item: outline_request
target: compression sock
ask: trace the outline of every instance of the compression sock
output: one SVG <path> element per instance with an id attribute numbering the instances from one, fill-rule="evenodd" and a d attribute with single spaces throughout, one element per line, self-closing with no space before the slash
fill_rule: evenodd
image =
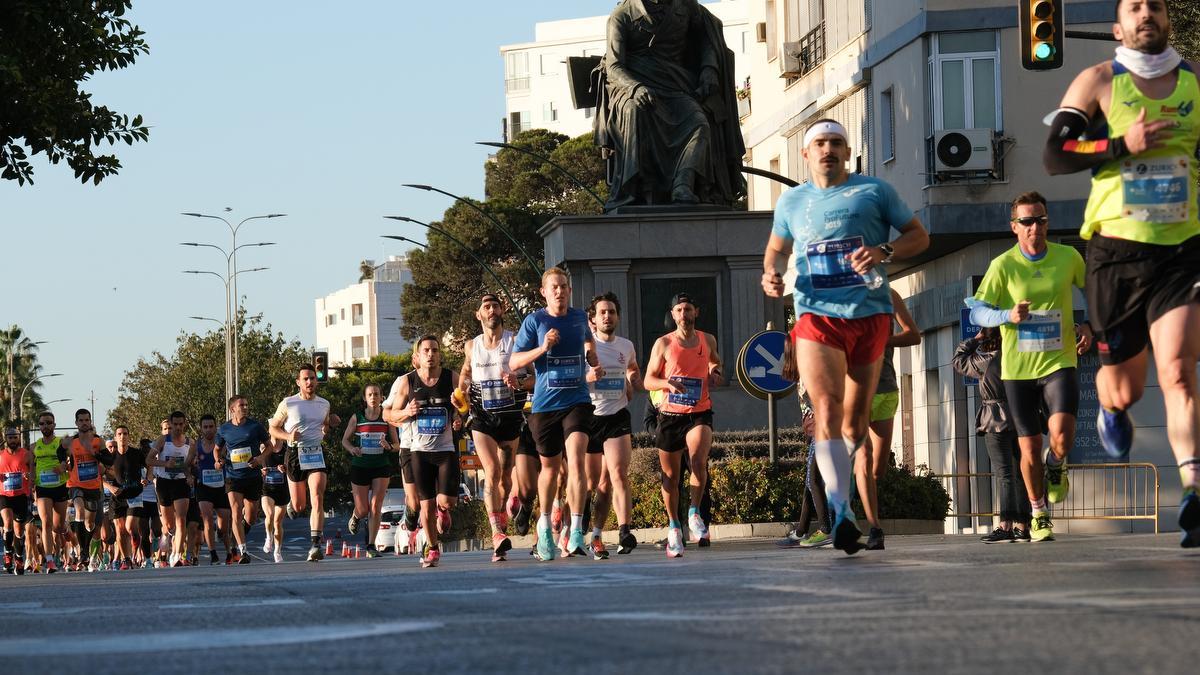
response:
<path id="1" fill-rule="evenodd" d="M 572 531 L 582 531 L 583 527 L 583 514 L 572 513 L 571 520 L 571 527 Z"/>
<path id="2" fill-rule="evenodd" d="M 9 552 L 14 552 L 14 531 L 10 529 L 4 531 L 3 541 L 4 543 L 4 551 Z"/>
<path id="3" fill-rule="evenodd" d="M 310 531 L 310 535 L 313 547 L 319 547 L 321 540 L 321 533 L 318 531 Z"/>
<path id="4" fill-rule="evenodd" d="M 550 529 L 551 527 L 549 514 L 543 512 L 539 517 L 537 523 L 537 528 L 539 532 L 546 529 Z"/>
<path id="5" fill-rule="evenodd" d="M 848 492 L 851 486 L 851 476 L 852 470 L 849 451 L 845 439 L 817 441 L 813 444 L 813 452 L 824 483 L 829 506 L 834 510 L 835 520 L 849 512 Z"/>
<path id="6" fill-rule="evenodd" d="M 688 517 L 689 519 L 694 516 L 698 515 L 699 511 L 698 506 L 690 506 L 688 510 Z"/>
<path id="7" fill-rule="evenodd" d="M 1045 513 L 1047 510 L 1045 496 L 1036 500 L 1030 500 L 1031 510 L 1035 513 Z"/>
<path id="8" fill-rule="evenodd" d="M 592 532 L 593 538 L 596 539 L 602 538 L 602 528 L 598 526 L 592 528 Z"/>
<path id="9" fill-rule="evenodd" d="M 1200 458 L 1188 458 L 1178 464 L 1181 479 L 1181 483 L 1184 489 L 1200 487 Z"/>
<path id="10" fill-rule="evenodd" d="M 491 526 L 493 534 L 502 533 L 504 529 L 504 526 L 502 522 L 503 518 L 503 512 L 493 512 L 489 514 L 489 522 Z"/>
<path id="11" fill-rule="evenodd" d="M 672 529 L 676 529 L 680 527 L 679 523 L 676 519 L 672 518 L 670 519 L 669 520 L 669 528 Z"/>
<path id="12" fill-rule="evenodd" d="M 1059 458 L 1053 451 L 1046 453 L 1045 464 L 1052 466 L 1058 466 L 1062 464 L 1064 460 Z"/>

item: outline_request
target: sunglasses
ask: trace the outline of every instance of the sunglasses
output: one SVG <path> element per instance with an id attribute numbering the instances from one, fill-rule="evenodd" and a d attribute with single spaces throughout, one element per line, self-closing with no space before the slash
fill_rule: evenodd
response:
<path id="1" fill-rule="evenodd" d="M 1030 226 L 1035 224 L 1040 225 L 1045 225 L 1048 221 L 1048 217 L 1043 215 L 1044 216 L 1030 216 L 1011 219 L 1012 221 L 1023 226 Z"/>

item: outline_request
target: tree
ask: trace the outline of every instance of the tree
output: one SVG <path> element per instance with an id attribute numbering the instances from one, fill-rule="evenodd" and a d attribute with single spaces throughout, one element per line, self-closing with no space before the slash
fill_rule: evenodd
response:
<path id="1" fill-rule="evenodd" d="M 1172 41 L 1175 47 L 1185 59 L 1194 60 L 1200 60 L 1200 4 L 1193 2 L 1174 2 L 1169 5 L 1169 14 L 1172 25 Z"/>
<path id="2" fill-rule="evenodd" d="M 422 334 L 449 335 L 454 348 L 479 331 L 474 312 L 482 292 L 500 293 L 493 278 L 461 246 L 432 231 L 428 235 L 429 249 L 409 252 L 408 261 L 413 277 L 400 296 L 405 319 L 403 334 L 409 341 Z M 486 200 L 475 204 L 502 223 L 540 267 L 544 264 L 544 245 L 537 231 L 555 215 L 601 214 L 603 206 L 547 162 L 516 150 L 502 148 L 486 166 Z M 524 255 L 487 219 L 465 204 L 457 203 L 448 208 L 441 221 L 432 223 L 460 240 L 492 269 L 526 311 L 542 303 L 537 291 L 541 279 L 530 268 Z M 513 142 L 559 164 L 604 199 L 604 165 L 588 134 L 572 139 L 540 128 L 521 133 Z M 520 315 L 511 308 L 506 320 L 515 328 Z"/>
<path id="3" fill-rule="evenodd" d="M 28 160 L 29 154 L 44 154 L 49 162 L 56 165 L 65 160 L 80 181 L 97 183 L 120 170 L 121 164 L 114 154 L 96 155 L 96 145 L 148 140 L 149 131 L 140 115 L 130 118 L 92 102 L 91 95 L 80 88 L 80 84 L 99 71 L 122 69 L 131 65 L 139 54 L 149 53 L 143 31 L 122 16 L 131 6 L 130 0 L 92 0 L 88 2 L 46 2 L 42 0 L 9 0 L 0 5 L 0 178 L 32 184 L 33 170 Z"/>
<path id="4" fill-rule="evenodd" d="M 360 274 L 359 279 L 359 283 L 374 279 L 375 273 L 375 267 L 368 262 L 370 261 L 364 260 L 360 262 L 359 271 Z"/>
<path id="5" fill-rule="evenodd" d="M 42 374 L 42 368 L 38 361 L 38 343 L 26 336 L 21 328 L 15 324 L 5 330 L 0 330 L 0 410 L 7 424 L 17 425 L 27 429 L 34 415 L 43 410 L 45 405 L 39 391 L 42 382 L 34 379 Z M 24 406 L 19 410 L 15 409 L 14 402 L 19 403 L 22 391 L 28 384 L 28 389 L 25 393 Z"/>

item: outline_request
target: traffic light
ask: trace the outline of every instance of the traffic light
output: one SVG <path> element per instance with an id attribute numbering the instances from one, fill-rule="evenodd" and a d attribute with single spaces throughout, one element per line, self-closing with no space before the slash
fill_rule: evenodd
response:
<path id="1" fill-rule="evenodd" d="M 1065 41 L 1063 0 L 1018 0 L 1022 66 L 1028 70 L 1051 70 L 1063 66 L 1063 46 Z"/>
<path id="2" fill-rule="evenodd" d="M 323 383 L 327 381 L 329 372 L 328 363 L 328 350 L 314 350 L 312 354 L 312 362 L 316 371 L 316 376 L 318 383 Z"/>

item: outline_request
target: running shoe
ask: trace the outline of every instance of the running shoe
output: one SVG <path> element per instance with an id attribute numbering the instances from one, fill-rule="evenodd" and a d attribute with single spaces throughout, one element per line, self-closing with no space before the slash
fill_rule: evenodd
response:
<path id="1" fill-rule="evenodd" d="M 142 567 L 144 569 L 154 569 L 154 561 L 151 559 L 147 559 L 143 562 Z"/>
<path id="2" fill-rule="evenodd" d="M 554 542 L 554 535 L 551 527 L 539 528 L 537 532 L 538 538 L 536 548 L 535 555 L 539 561 L 546 562 L 554 560 L 556 552 Z"/>
<path id="3" fill-rule="evenodd" d="M 90 557 L 88 562 L 87 569 L 88 573 L 94 573 L 100 571 L 101 567 L 98 560 L 94 557 Z"/>
<path id="4" fill-rule="evenodd" d="M 556 535 L 563 529 L 563 511 L 560 504 L 555 503 L 553 506 L 551 516 L 551 528 Z"/>
<path id="5" fill-rule="evenodd" d="M 448 532 L 452 523 L 450 511 L 439 508 L 437 510 L 437 526 L 439 534 L 444 534 Z"/>
<path id="6" fill-rule="evenodd" d="M 1113 414 L 1101 406 L 1097 418 L 1097 434 L 1104 449 L 1110 458 L 1117 461 L 1123 461 L 1127 459 L 1134 439 L 1134 422 L 1126 409 Z"/>
<path id="7" fill-rule="evenodd" d="M 803 548 L 813 548 L 829 546 L 833 545 L 833 538 L 827 533 L 819 529 L 810 535 L 802 540 L 798 545 Z"/>
<path id="8" fill-rule="evenodd" d="M 276 549 L 273 553 L 273 559 L 275 563 L 283 563 L 283 556 L 280 550 Z"/>
<path id="9" fill-rule="evenodd" d="M 168 566 L 173 568 L 176 567 L 183 567 L 183 561 L 178 554 L 172 553 L 168 562 Z"/>
<path id="10" fill-rule="evenodd" d="M 517 534 L 524 536 L 528 534 L 531 524 L 531 510 L 527 505 L 522 502 L 519 505 L 513 519 L 515 529 Z"/>
<path id="11" fill-rule="evenodd" d="M 505 561 L 507 552 L 511 549 L 512 545 L 510 539 L 502 533 L 498 532 L 492 536 L 493 546 L 493 551 L 492 562 L 496 562 Z"/>
<path id="12" fill-rule="evenodd" d="M 867 550 L 885 550 L 884 537 L 884 533 L 881 528 L 873 527 L 869 530 L 867 542 L 865 548 Z"/>
<path id="13" fill-rule="evenodd" d="M 702 537 L 698 540 L 698 546 L 702 548 L 709 547 L 711 546 L 711 532 L 706 531 Z"/>
<path id="14" fill-rule="evenodd" d="M 591 545 L 591 549 L 593 554 L 593 559 L 597 561 L 609 559 L 609 554 L 605 547 L 601 537 L 593 537 Z"/>
<path id="15" fill-rule="evenodd" d="M 682 531 L 677 527 L 669 529 L 667 538 L 666 555 L 669 558 L 678 558 L 682 556 L 684 552 Z"/>
<path id="16" fill-rule="evenodd" d="M 286 508 L 286 514 L 289 519 L 294 519 L 298 515 L 292 504 L 289 503 Z"/>
<path id="17" fill-rule="evenodd" d="M 379 551 L 373 546 L 369 546 L 366 550 L 366 558 L 376 558 L 380 557 Z"/>
<path id="18" fill-rule="evenodd" d="M 630 532 L 620 537 L 617 552 L 619 555 L 628 554 L 634 550 L 638 544 L 636 537 Z"/>
<path id="19" fill-rule="evenodd" d="M 980 538 L 982 543 L 988 544 L 1001 543 L 1010 543 L 1015 541 L 1014 531 L 996 527 L 991 533 Z"/>
<path id="20" fill-rule="evenodd" d="M 1189 487 L 1184 490 L 1179 509 L 1178 522 L 1182 535 L 1180 545 L 1184 548 L 1193 548 L 1200 547 L 1200 495 L 1196 487 Z"/>
<path id="21" fill-rule="evenodd" d="M 1030 531 L 1030 537 L 1032 542 L 1037 542 L 1054 541 L 1053 525 L 1049 514 L 1045 512 L 1034 513 Z"/>
<path id="22" fill-rule="evenodd" d="M 273 540 L 271 536 L 268 535 L 265 539 L 262 549 L 264 554 L 270 554 L 272 551 Z"/>
<path id="23" fill-rule="evenodd" d="M 1069 482 L 1067 474 L 1067 465 L 1065 460 L 1059 464 L 1053 466 L 1049 462 L 1045 462 L 1046 489 L 1046 499 L 1051 503 L 1060 503 L 1066 499 L 1069 489 Z"/>
<path id="24" fill-rule="evenodd" d="M 199 565 L 199 561 L 198 556 L 193 555 L 187 560 L 187 564 L 194 567 Z"/>
<path id="25" fill-rule="evenodd" d="M 236 551 L 228 552 L 227 553 L 225 564 L 228 565 L 236 564 L 240 563 L 241 553 L 235 550 Z"/>
<path id="26" fill-rule="evenodd" d="M 440 559 L 440 552 L 438 548 L 430 546 L 427 543 L 422 557 L 421 564 L 422 568 L 428 568 L 438 566 Z"/>
<path id="27" fill-rule="evenodd" d="M 833 537 L 833 547 L 842 551 L 847 555 L 852 555 L 863 549 L 863 544 L 859 541 L 861 537 L 861 532 L 855 523 L 852 517 L 846 517 L 839 514 L 834 526 Z M 842 513 L 849 511 L 847 507 Z"/>
<path id="28" fill-rule="evenodd" d="M 25 574 L 25 564 L 20 554 L 15 555 L 14 574 L 19 576 Z"/>
<path id="29" fill-rule="evenodd" d="M 559 535 L 557 539 L 557 544 L 561 557 L 570 557 L 570 550 L 569 546 L 570 542 L 570 533 L 565 527 L 559 531 Z"/>
<path id="30" fill-rule="evenodd" d="M 50 574 L 56 573 L 58 571 L 54 560 L 52 559 L 45 562 L 45 573 Z"/>
<path id="31" fill-rule="evenodd" d="M 1018 525 L 1014 525 L 1012 531 L 1013 537 L 1013 541 L 1019 543 L 1029 543 L 1031 540 L 1031 536 L 1028 527 L 1022 527 Z"/>
<path id="32" fill-rule="evenodd" d="M 582 530 L 575 529 L 570 532 L 567 550 L 569 556 L 573 557 L 577 555 L 582 556 L 586 555 L 586 545 L 584 536 Z"/>
<path id="33" fill-rule="evenodd" d="M 237 564 L 242 565 L 250 564 L 252 561 L 252 557 L 247 553 L 240 553 L 237 557 Z"/>
<path id="34" fill-rule="evenodd" d="M 210 551 L 210 565 L 215 565 L 219 563 L 219 557 L 216 551 Z M 232 553 L 227 552 L 225 563 L 227 565 L 231 563 Z"/>
<path id="35" fill-rule="evenodd" d="M 322 560 L 324 556 L 320 546 L 319 545 L 315 545 L 310 548 L 307 558 L 307 561 L 314 562 Z"/>
<path id="36" fill-rule="evenodd" d="M 4 572 L 7 574 L 11 574 L 13 571 L 13 557 L 11 553 L 5 551 L 3 560 L 4 568 Z"/>
<path id="37" fill-rule="evenodd" d="M 688 520 L 689 540 L 694 543 L 699 543 L 707 536 L 708 532 L 707 527 L 699 514 L 695 513 L 690 516 Z"/>
<path id="38" fill-rule="evenodd" d="M 356 535 L 358 531 L 358 527 L 360 522 L 360 518 L 355 514 L 353 512 L 348 521 L 347 526 L 348 532 L 352 535 Z"/>

